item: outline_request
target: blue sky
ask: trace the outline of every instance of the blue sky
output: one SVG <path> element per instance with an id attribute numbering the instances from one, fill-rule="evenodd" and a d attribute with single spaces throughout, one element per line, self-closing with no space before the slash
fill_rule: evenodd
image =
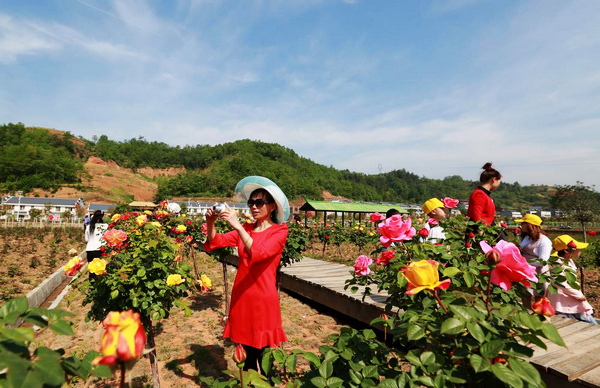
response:
<path id="1" fill-rule="evenodd" d="M 373 0 L 205 0 L 155 1 L 133 0 L 0 0 L 0 123 L 16 122 L 65 130 L 88 139 L 105 134 L 114 141 L 140 137 L 173 145 L 219 144 L 245 138 L 281 144 L 318 163 L 370 174 L 402 169 L 433 179 L 456 175 L 476 181 L 484 163 L 491 160 L 507 182 L 526 184 L 574 184 L 579 180 L 600 189 L 600 3 L 596 1 L 487 1 L 465 0 L 429 1 Z"/>

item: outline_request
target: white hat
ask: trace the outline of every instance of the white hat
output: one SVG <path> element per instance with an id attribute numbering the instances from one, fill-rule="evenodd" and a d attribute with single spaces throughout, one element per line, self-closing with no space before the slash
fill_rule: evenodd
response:
<path id="1" fill-rule="evenodd" d="M 264 189 L 270 193 L 277 205 L 277 218 L 276 222 L 280 224 L 284 223 L 290 217 L 290 209 L 288 200 L 286 196 L 283 192 L 274 182 L 267 178 L 259 176 L 248 176 L 238 182 L 235 188 L 235 196 L 241 196 L 244 200 L 248 200 L 253 191 L 260 188 Z"/>

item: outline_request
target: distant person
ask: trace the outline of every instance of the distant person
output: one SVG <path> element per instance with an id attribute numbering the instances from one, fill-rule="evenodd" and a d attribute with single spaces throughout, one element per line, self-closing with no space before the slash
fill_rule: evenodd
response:
<path id="1" fill-rule="evenodd" d="M 86 215 L 84 218 L 83 222 L 84 224 L 83 226 L 85 232 L 86 227 L 89 225 L 91 219 L 90 219 L 89 215 Z"/>
<path id="2" fill-rule="evenodd" d="M 440 242 L 437 240 L 444 240 L 446 237 L 441 226 L 440 227 L 438 222 L 446 218 L 446 211 L 443 202 L 437 198 L 431 198 L 422 205 L 422 210 L 429 219 L 427 219 L 423 228 L 427 230 L 427 237 L 421 236 L 420 241 L 423 242 L 429 242 L 434 244 Z"/>
<path id="3" fill-rule="evenodd" d="M 108 225 L 103 222 L 103 214 L 101 210 L 96 210 L 91 219 L 89 225 L 87 225 L 85 231 L 86 251 L 86 258 L 89 263 L 95 258 L 100 258 L 102 255 L 101 247 L 106 243 L 102 239 L 102 235 L 106 230 Z"/>
<path id="4" fill-rule="evenodd" d="M 469 199 L 469 206 L 467 214 L 471 221 L 475 222 L 480 221 L 487 225 L 493 225 L 496 210 L 494 202 L 491 196 L 491 192 L 497 189 L 501 185 L 502 175 L 497 170 L 492 167 L 492 163 L 487 162 L 483 167 L 483 171 L 480 176 L 480 185 L 472 193 Z"/>
<path id="5" fill-rule="evenodd" d="M 401 214 L 400 211 L 394 208 L 389 208 L 391 209 L 388 209 L 385 216 L 386 216 L 386 219 L 392 217 L 394 215 L 399 215 Z"/>
<path id="6" fill-rule="evenodd" d="M 541 227 L 542 220 L 539 216 L 532 214 L 526 214 L 520 219 L 516 219 L 515 222 L 520 223 L 521 237 L 520 249 L 522 256 L 529 260 L 536 260 L 530 263 L 535 266 L 537 275 L 547 270 L 547 261 L 549 260 L 552 250 L 552 242 L 545 234 Z"/>
<path id="7" fill-rule="evenodd" d="M 593 316 L 593 307 L 588 303 L 584 294 L 578 289 L 573 289 L 566 281 L 564 283 L 557 285 L 557 294 L 549 294 L 549 299 L 558 316 L 576 319 L 580 321 L 587 322 L 596 325 L 597 323 Z M 554 255 L 558 256 L 563 268 L 568 268 L 576 272 L 577 267 L 573 259 L 579 258 L 581 254 L 581 249 L 587 248 L 589 244 L 585 243 L 579 242 L 568 235 L 560 235 L 553 240 L 553 248 L 557 251 Z"/>

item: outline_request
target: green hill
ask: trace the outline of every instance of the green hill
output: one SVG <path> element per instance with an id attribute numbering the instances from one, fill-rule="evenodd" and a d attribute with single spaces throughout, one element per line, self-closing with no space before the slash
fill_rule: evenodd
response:
<path id="1" fill-rule="evenodd" d="M 184 166 L 187 172 L 172 178 L 158 178 L 159 189 L 157 199 L 186 196 L 221 197 L 231 195 L 231 190 L 240 179 L 248 175 L 263 175 L 277 182 L 291 199 L 303 197 L 322 200 L 323 192 L 360 201 L 421 203 L 429 198 L 448 196 L 465 200 L 477 183 L 457 176 L 447 177 L 441 180 L 421 177 L 402 169 L 380 174 L 370 175 L 327 167 L 297 154 L 294 150 L 275 144 L 246 140 L 241 140 L 214 146 L 202 145 L 179 147 L 140 138 L 120 142 L 114 141 L 103 135 L 93 141 L 75 137 L 69 133 L 39 128 L 26 128 L 20 123 L 0 126 L 0 192 L 19 190 L 30 191 L 34 188 L 55 188 L 65 184 L 77 184 L 83 171 L 82 166 L 91 154 L 106 160 L 112 160 L 121 166 L 134 169 L 144 167 L 162 168 Z M 553 188 L 546 186 L 525 186 L 504 183 L 494 195 L 498 208 L 524 209 L 534 205 L 549 207 L 549 201 Z"/>

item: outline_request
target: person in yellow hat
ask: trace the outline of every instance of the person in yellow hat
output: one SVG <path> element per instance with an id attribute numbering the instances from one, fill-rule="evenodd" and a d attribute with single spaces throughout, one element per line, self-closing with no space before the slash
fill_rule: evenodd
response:
<path id="1" fill-rule="evenodd" d="M 580 290 L 572 288 L 567 282 L 557 285 L 557 294 L 549 294 L 550 301 L 556 312 L 556 315 L 575 319 L 596 325 L 597 323 L 593 316 L 593 308 L 587 301 L 584 294 Z M 560 235 L 553 240 L 553 247 L 556 251 L 555 255 L 559 256 L 559 261 L 564 268 L 568 268 L 576 272 L 577 267 L 573 260 L 581 256 L 581 249 L 587 248 L 589 244 L 578 241 L 568 235 Z"/>
<path id="2" fill-rule="evenodd" d="M 445 239 L 445 235 L 441 226 L 439 226 L 439 221 L 443 220 L 446 216 L 445 206 L 441 200 L 437 198 L 431 198 L 422 205 L 422 210 L 429 218 L 423 227 L 419 232 L 421 242 L 425 242 L 436 243 Z"/>
<path id="3" fill-rule="evenodd" d="M 541 227 L 542 219 L 538 216 L 534 214 L 526 214 L 520 219 L 514 221 L 521 224 L 521 238 L 520 249 L 522 256 L 529 260 L 536 260 L 530 263 L 536 267 L 536 272 L 539 274 L 543 272 L 547 269 L 546 264 L 550 257 L 552 250 L 552 242 L 545 234 Z"/>

